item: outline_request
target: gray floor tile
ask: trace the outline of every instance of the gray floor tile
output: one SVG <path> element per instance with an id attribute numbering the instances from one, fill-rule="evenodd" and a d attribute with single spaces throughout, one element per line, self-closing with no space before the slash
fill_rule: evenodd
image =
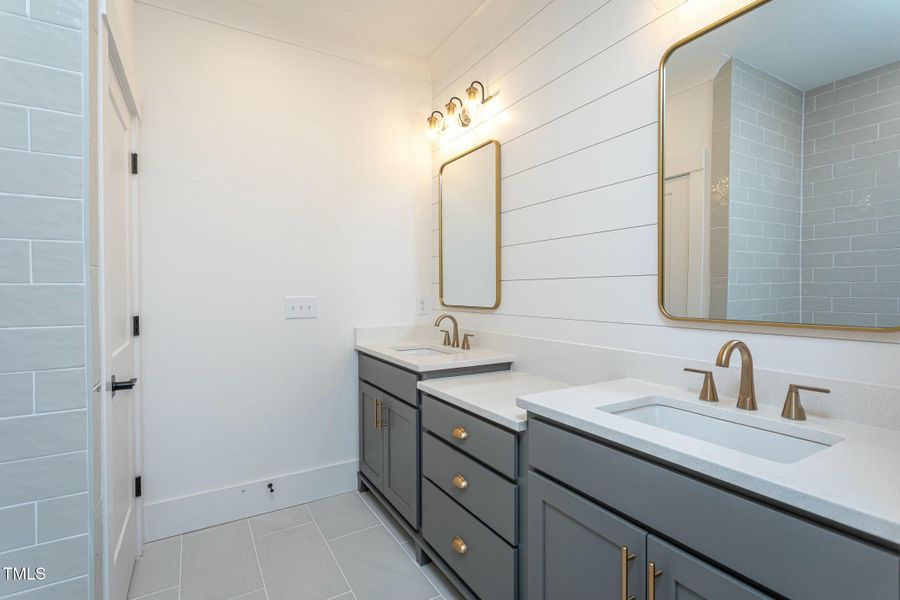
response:
<path id="1" fill-rule="evenodd" d="M 433 562 L 422 567 L 422 571 L 431 583 L 438 591 L 445 600 L 464 600 L 463 596 L 455 588 L 437 567 Z"/>
<path id="2" fill-rule="evenodd" d="M 275 533 L 255 539 L 269 600 L 324 600 L 329 599 L 349 590 L 347 584 L 318 529 L 313 523 Z"/>
<path id="3" fill-rule="evenodd" d="M 181 536 L 174 537 L 152 542 L 145 545 L 143 555 L 136 561 L 128 594 L 129 599 L 137 598 L 174 587 L 179 585 L 179 568 L 181 556 Z"/>
<path id="4" fill-rule="evenodd" d="M 176 587 L 163 591 L 141 598 L 140 600 L 179 600 L 179 589 L 180 588 Z"/>
<path id="5" fill-rule="evenodd" d="M 430 600 L 439 594 L 414 563 L 408 559 L 401 547 L 383 527 L 377 527 L 334 540 L 329 543 L 358 600 Z"/>
<path id="6" fill-rule="evenodd" d="M 366 503 L 373 511 L 393 536 L 401 543 L 410 539 L 410 537 L 402 527 L 396 521 L 369 492 L 363 492 L 360 495 Z"/>
<path id="7" fill-rule="evenodd" d="M 336 537 L 359 531 L 379 524 L 379 520 L 355 491 L 345 494 L 313 502 L 308 505 L 311 512 L 326 539 L 332 539 Z"/>
<path id="8" fill-rule="evenodd" d="M 402 543 L 401 546 L 405 552 L 409 555 L 409 557 L 415 560 L 415 554 L 414 545 L 411 540 Z"/>
<path id="9" fill-rule="evenodd" d="M 268 513 L 254 517 L 249 520 L 254 537 L 257 537 L 311 522 L 312 518 L 306 504 Z"/>
<path id="10" fill-rule="evenodd" d="M 254 592 L 234 598 L 233 600 L 266 600 L 267 598 L 265 589 L 261 589 Z"/>
<path id="11" fill-rule="evenodd" d="M 239 521 L 185 535 L 183 541 L 181 600 L 230 600 L 236 597 L 262 588 L 263 586 L 250 528 L 247 521 Z"/>

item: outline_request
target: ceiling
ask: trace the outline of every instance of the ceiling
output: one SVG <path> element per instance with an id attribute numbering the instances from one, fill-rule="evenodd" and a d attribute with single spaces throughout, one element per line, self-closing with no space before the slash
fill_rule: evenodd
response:
<path id="1" fill-rule="evenodd" d="M 900 59 L 900 0 L 778 0 L 765 5 L 719 28 L 677 51 L 670 60 L 679 62 L 682 68 L 690 64 L 703 63 L 709 58 L 723 54 L 736 57 L 803 90 L 807 90 Z"/>
<path id="2" fill-rule="evenodd" d="M 419 58 L 426 58 L 470 15 L 483 4 L 485 0 L 390 0 L 239 0 L 244 3 L 268 10 L 300 20 L 317 27 L 339 32 L 390 49 L 408 53 Z"/>

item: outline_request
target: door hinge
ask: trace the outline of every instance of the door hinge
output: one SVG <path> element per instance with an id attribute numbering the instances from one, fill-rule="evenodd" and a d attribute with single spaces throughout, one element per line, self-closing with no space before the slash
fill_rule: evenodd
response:
<path id="1" fill-rule="evenodd" d="M 136 175 L 137 173 L 138 175 L 138 154 L 136 153 L 132 153 L 131 156 L 131 173 Z"/>
<path id="2" fill-rule="evenodd" d="M 134 337 L 140 336 L 140 316 L 135 314 L 132 318 L 132 333 Z"/>
<path id="3" fill-rule="evenodd" d="M 135 476 L 135 497 L 138 498 L 142 496 L 142 480 L 141 476 L 137 476 L 136 478 Z"/>

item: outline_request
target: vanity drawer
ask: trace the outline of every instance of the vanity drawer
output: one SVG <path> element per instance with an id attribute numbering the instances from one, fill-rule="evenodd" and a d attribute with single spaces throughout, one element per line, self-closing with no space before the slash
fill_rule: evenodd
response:
<path id="1" fill-rule="evenodd" d="M 512 483 L 448 445 L 429 433 L 424 433 L 422 438 L 423 458 L 423 475 L 427 477 L 444 492 L 462 505 L 512 545 L 517 545 L 517 522 L 518 486 Z M 465 488 L 461 489 L 454 484 L 455 477 L 462 477 L 455 483 L 460 484 L 464 481 Z"/>
<path id="2" fill-rule="evenodd" d="M 850 598 L 900 598 L 900 556 L 811 521 L 607 445 L 598 439 L 588 437 L 537 419 L 529 419 L 529 465 L 651 529 L 768 589 L 795 600 L 844 600 Z"/>
<path id="3" fill-rule="evenodd" d="M 485 600 L 512 600 L 516 599 L 517 577 L 517 551 L 452 500 L 428 480 L 423 478 L 422 487 L 423 523 L 422 528 L 425 539 L 477 596 Z M 452 546 L 456 537 L 466 545 L 465 553 L 460 553 Z"/>
<path id="4" fill-rule="evenodd" d="M 414 406 L 418 406 L 418 393 L 417 386 L 418 376 L 414 374 L 363 354 L 358 354 L 358 370 L 359 378 L 366 381 L 400 399 Z"/>
<path id="5" fill-rule="evenodd" d="M 423 394 L 422 399 L 422 423 L 424 427 L 453 446 L 460 449 L 512 479 L 516 479 L 518 474 L 517 459 L 517 437 L 515 433 L 491 424 L 475 416 Z"/>

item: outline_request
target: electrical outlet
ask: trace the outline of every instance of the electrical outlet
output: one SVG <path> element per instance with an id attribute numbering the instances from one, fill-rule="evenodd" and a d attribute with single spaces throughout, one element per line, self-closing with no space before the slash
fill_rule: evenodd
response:
<path id="1" fill-rule="evenodd" d="M 428 308 L 429 300 L 428 296 L 418 296 L 416 299 L 416 314 L 421 316 L 422 315 L 428 315 Z"/>
<path id="2" fill-rule="evenodd" d="M 317 318 L 318 314 L 318 301 L 317 297 L 309 296 L 299 296 L 295 297 L 285 297 L 285 319 L 306 319 Z"/>

